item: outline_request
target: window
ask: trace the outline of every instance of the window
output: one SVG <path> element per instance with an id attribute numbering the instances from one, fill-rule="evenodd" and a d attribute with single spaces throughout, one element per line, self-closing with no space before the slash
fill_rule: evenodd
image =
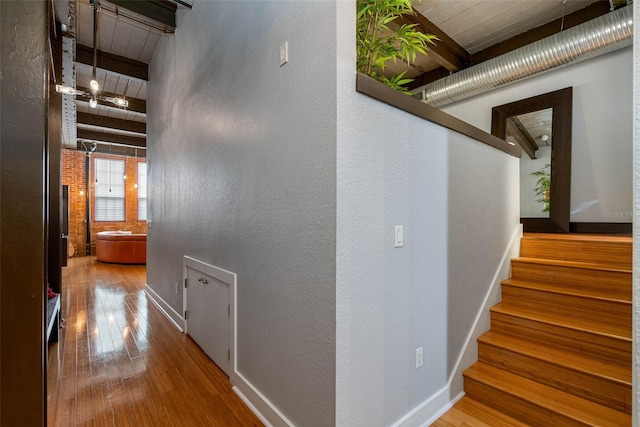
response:
<path id="1" fill-rule="evenodd" d="M 138 221 L 147 221 L 147 164 L 144 162 L 139 162 L 137 165 L 137 181 L 138 203 Z"/>
<path id="2" fill-rule="evenodd" d="M 122 160 L 116 160 L 100 158 L 95 158 L 95 221 L 125 221 L 125 162 Z"/>

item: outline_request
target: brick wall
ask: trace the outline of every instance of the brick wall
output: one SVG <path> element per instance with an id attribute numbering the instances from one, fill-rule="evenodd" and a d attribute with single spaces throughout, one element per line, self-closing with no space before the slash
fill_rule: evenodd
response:
<path id="1" fill-rule="evenodd" d="M 62 185 L 68 185 L 69 189 L 69 253 L 73 252 L 73 256 L 84 256 L 86 253 L 86 196 L 85 179 L 86 169 L 85 162 L 86 154 L 80 151 L 63 149 L 62 156 Z"/>
<path id="2" fill-rule="evenodd" d="M 70 212 L 69 231 L 69 239 L 75 250 L 74 256 L 85 256 L 87 247 L 86 236 L 86 188 L 85 180 L 86 168 L 85 163 L 86 153 L 73 150 L 63 150 L 63 185 L 69 185 Z M 146 234 L 146 221 L 137 221 L 137 189 L 135 185 L 137 176 L 137 163 L 146 161 L 143 159 L 126 157 L 126 172 L 125 222 L 97 222 L 92 220 L 90 224 L 91 240 L 91 254 L 95 254 L 95 243 L 96 233 L 102 231 L 128 230 L 136 234 Z M 91 154 L 91 175 L 89 180 L 90 186 L 90 198 L 91 206 L 94 206 L 93 184 L 95 180 L 93 173 L 95 157 L 117 159 L 121 160 L 125 158 L 121 156 L 98 154 Z M 85 194 L 79 194 L 82 189 Z"/>

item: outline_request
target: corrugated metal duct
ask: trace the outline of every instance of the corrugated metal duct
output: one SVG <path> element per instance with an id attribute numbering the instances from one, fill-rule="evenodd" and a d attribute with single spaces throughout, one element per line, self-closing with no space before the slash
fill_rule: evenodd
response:
<path id="1" fill-rule="evenodd" d="M 633 41 L 633 15 L 632 4 L 625 7 L 543 39 L 426 85 L 422 90 L 422 101 L 436 107 L 442 106 L 548 71 L 607 53 L 631 45 Z"/>

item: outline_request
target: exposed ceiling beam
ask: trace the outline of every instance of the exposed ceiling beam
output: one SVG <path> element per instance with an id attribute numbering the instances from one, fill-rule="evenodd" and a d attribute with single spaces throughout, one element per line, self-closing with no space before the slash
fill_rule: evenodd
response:
<path id="1" fill-rule="evenodd" d="M 448 76 L 452 74 L 452 72 L 443 67 L 438 67 L 438 68 L 425 72 L 413 78 L 414 80 L 406 86 L 411 90 L 420 87 L 432 82 Z"/>
<path id="2" fill-rule="evenodd" d="M 532 160 L 536 158 L 535 152 L 538 150 L 538 146 L 526 128 L 516 116 L 507 117 L 506 128 L 507 136 L 512 136 Z"/>
<path id="3" fill-rule="evenodd" d="M 466 67 L 471 60 L 471 56 L 467 51 L 436 25 L 421 14 L 416 12 L 414 16 L 409 15 L 405 15 L 402 23 L 417 24 L 417 27 L 421 32 L 437 36 L 439 40 L 435 41 L 435 45 L 431 44 L 428 45 L 429 51 L 429 56 L 449 71 L 457 71 Z"/>
<path id="4" fill-rule="evenodd" d="M 114 73 L 144 81 L 148 81 L 148 64 L 121 56 L 105 52 L 98 50 L 96 66 L 104 70 Z M 76 44 L 76 62 L 93 67 L 93 48 L 79 44 Z"/>
<path id="5" fill-rule="evenodd" d="M 110 3 L 162 24 L 165 26 L 167 32 L 175 32 L 176 26 L 176 15 L 177 5 L 173 2 L 165 0 L 156 0 L 152 1 L 148 0 L 108 0 Z"/>
<path id="6" fill-rule="evenodd" d="M 115 129 L 138 133 L 142 134 L 146 134 L 146 123 L 142 122 L 135 122 L 130 120 L 126 120 L 102 116 L 95 114 L 77 112 L 77 124 L 81 124 L 94 126 L 98 126 L 104 128 Z"/>
<path id="7" fill-rule="evenodd" d="M 140 147 L 146 147 L 146 137 L 136 137 L 92 131 L 83 129 L 77 129 L 77 139 L 97 141 L 101 141 Z"/>
<path id="8" fill-rule="evenodd" d="M 126 99 L 129 103 L 127 109 L 125 110 L 129 111 L 146 114 L 146 101 L 141 99 L 127 97 Z M 100 92 L 100 95 L 107 97 L 122 98 L 122 95 L 115 94 L 106 92 Z M 88 88 L 82 87 L 77 87 L 77 89 L 82 91 L 86 93 L 90 93 L 92 91 Z M 100 104 L 101 106 L 113 108 L 122 109 L 121 107 L 113 106 L 106 104 Z M 82 98 L 77 99 L 82 101 Z"/>
<path id="9" fill-rule="evenodd" d="M 520 34 L 475 53 L 471 55 L 471 59 L 465 68 L 478 64 L 544 38 L 560 32 L 561 28 L 566 29 L 576 26 L 596 18 L 610 12 L 609 1 L 598 1 L 590 5 L 566 16 L 563 23 L 561 18 Z M 414 89 L 437 80 L 450 74 L 450 70 L 443 66 L 433 70 L 429 71 L 418 76 L 414 77 L 414 81 L 408 85 L 409 89 Z"/>
<path id="10" fill-rule="evenodd" d="M 100 153 L 114 155 L 120 155 L 141 158 L 146 158 L 146 149 L 126 146 L 116 144 L 97 142 L 95 148 L 94 148 L 92 143 L 88 143 L 78 140 L 75 148 L 80 151 L 84 151 L 96 153 Z"/>
<path id="11" fill-rule="evenodd" d="M 608 1 L 598 1 L 582 9 L 576 11 L 564 17 L 564 21 L 560 18 L 515 36 L 502 42 L 489 47 L 472 55 L 472 62 L 474 65 L 496 57 L 516 49 L 532 43 L 570 28 L 604 15 L 610 12 Z"/>

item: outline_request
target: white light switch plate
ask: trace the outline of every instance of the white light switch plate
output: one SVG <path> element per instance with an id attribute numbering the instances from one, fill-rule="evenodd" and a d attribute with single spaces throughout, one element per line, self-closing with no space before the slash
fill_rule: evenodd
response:
<path id="1" fill-rule="evenodd" d="M 285 65 L 288 61 L 289 60 L 288 53 L 288 42 L 284 42 L 284 43 L 280 45 L 280 66 L 281 66 Z"/>
<path id="2" fill-rule="evenodd" d="M 394 247 L 401 247 L 404 245 L 403 226 L 401 225 L 397 225 L 399 226 L 395 226 L 395 240 Z"/>

